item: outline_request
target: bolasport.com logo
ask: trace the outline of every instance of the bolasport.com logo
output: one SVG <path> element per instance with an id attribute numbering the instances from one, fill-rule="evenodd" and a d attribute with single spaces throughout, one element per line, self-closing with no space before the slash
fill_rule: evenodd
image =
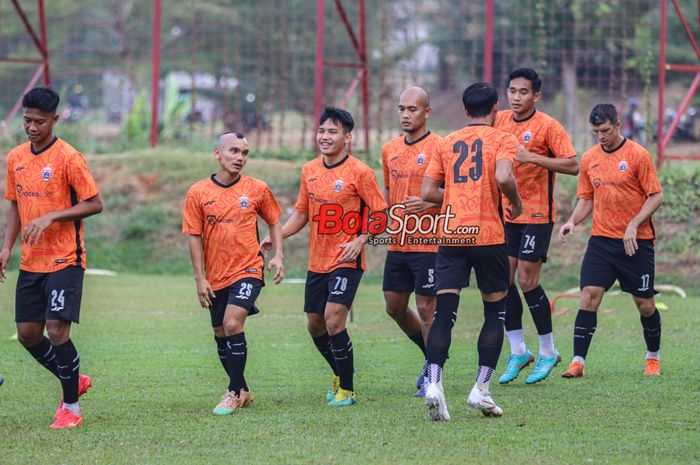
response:
<path id="1" fill-rule="evenodd" d="M 373 246 L 386 245 L 476 245 L 476 237 L 480 232 L 480 227 L 476 225 L 460 225 L 450 230 L 449 221 L 457 217 L 452 212 L 451 205 L 447 206 L 444 212 L 437 214 L 427 214 L 405 213 L 406 208 L 405 204 L 395 204 L 387 211 L 379 211 L 371 212 L 366 206 L 362 212 L 352 211 L 345 212 L 341 205 L 326 203 L 319 206 L 319 213 L 311 218 L 318 224 L 318 234 L 335 234 L 342 233 L 350 235 L 363 234 L 371 234 L 368 243 Z M 389 236 L 381 236 L 385 232 Z"/>

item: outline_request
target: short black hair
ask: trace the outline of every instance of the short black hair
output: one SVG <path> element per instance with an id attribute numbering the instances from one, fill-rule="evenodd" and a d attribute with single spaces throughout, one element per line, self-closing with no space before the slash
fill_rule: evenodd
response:
<path id="1" fill-rule="evenodd" d="M 517 78 L 523 78 L 531 82 L 531 85 L 533 92 L 540 92 L 542 84 L 542 81 L 535 70 L 531 68 L 519 68 L 512 71 L 509 76 L 509 81 L 508 85 L 510 85 L 510 81 Z"/>
<path id="2" fill-rule="evenodd" d="M 487 83 L 479 82 L 469 86 L 464 91 L 462 99 L 465 109 L 470 117 L 484 117 L 489 115 L 498 101 L 498 92 L 493 86 Z"/>
<path id="3" fill-rule="evenodd" d="M 349 133 L 353 130 L 354 126 L 354 120 L 350 113 L 343 109 L 336 107 L 329 106 L 325 108 L 319 119 L 319 125 L 322 125 L 326 120 L 330 119 L 333 123 L 338 124 L 342 126 L 345 133 Z"/>
<path id="4" fill-rule="evenodd" d="M 236 136 L 238 139 L 242 139 L 246 137 L 245 136 L 242 132 L 236 131 L 228 131 L 221 134 L 220 133 L 219 139 L 226 135 L 232 134 Z"/>
<path id="5" fill-rule="evenodd" d="M 590 114 L 589 119 L 590 124 L 596 126 L 601 125 L 608 121 L 610 121 L 613 125 L 619 121 L 618 113 L 616 108 L 613 104 L 607 103 L 595 105 Z"/>
<path id="6" fill-rule="evenodd" d="M 60 102 L 59 94 L 53 88 L 40 86 L 41 87 L 36 87 L 27 92 L 23 97 L 22 102 L 22 107 L 25 108 L 37 109 L 46 113 L 55 113 Z"/>

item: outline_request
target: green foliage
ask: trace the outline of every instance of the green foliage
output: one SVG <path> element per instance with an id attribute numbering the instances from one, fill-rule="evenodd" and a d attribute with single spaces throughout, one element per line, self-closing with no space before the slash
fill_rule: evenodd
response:
<path id="1" fill-rule="evenodd" d="M 696 169 L 692 171 L 672 167 L 663 170 L 659 173 L 665 200 L 656 218 L 668 223 L 664 230 L 671 228 L 671 234 L 663 234 L 664 247 L 675 253 L 691 253 L 700 256 L 700 250 L 697 246 L 700 242 L 700 170 Z"/>
<path id="2" fill-rule="evenodd" d="M 150 110 L 148 102 L 148 96 L 146 91 L 142 90 L 138 94 L 133 104 L 132 108 L 125 121 L 122 133 L 125 140 L 134 147 L 143 146 L 147 146 L 150 127 Z"/>

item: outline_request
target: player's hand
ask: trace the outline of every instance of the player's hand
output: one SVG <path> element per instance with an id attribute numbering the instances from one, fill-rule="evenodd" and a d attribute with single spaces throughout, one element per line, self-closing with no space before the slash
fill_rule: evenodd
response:
<path id="1" fill-rule="evenodd" d="M 52 213 L 48 213 L 31 221 L 24 230 L 22 236 L 22 240 L 30 246 L 38 243 L 43 232 L 54 222 Z"/>
<path id="2" fill-rule="evenodd" d="M 638 246 L 636 238 L 637 236 L 637 227 L 630 222 L 627 227 L 624 235 L 623 240 L 625 251 L 628 256 L 633 256 L 636 252 L 638 250 Z"/>
<path id="3" fill-rule="evenodd" d="M 403 203 L 405 206 L 405 213 L 417 213 L 427 209 L 434 206 L 432 203 L 426 202 L 422 200 L 422 198 L 414 196 L 407 196 Z"/>
<path id="4" fill-rule="evenodd" d="M 572 235 L 574 234 L 575 224 L 571 221 L 570 221 L 561 226 L 558 236 L 562 243 L 565 243 L 566 238 L 568 235 Z"/>
<path id="5" fill-rule="evenodd" d="M 263 253 L 263 254 L 267 254 L 272 247 L 272 242 L 270 236 L 266 236 L 260 243 L 260 248 Z"/>
<path id="6" fill-rule="evenodd" d="M 0 283 L 4 283 L 6 276 L 6 271 L 7 265 L 10 259 L 11 254 L 12 253 L 8 250 L 3 249 L 0 253 Z"/>
<path id="7" fill-rule="evenodd" d="M 513 206 L 509 207 L 511 208 L 506 208 L 507 216 L 509 220 L 513 220 L 520 216 L 522 214 L 523 210 L 523 206 L 524 205 L 521 204 Z"/>
<path id="8" fill-rule="evenodd" d="M 522 144 L 520 144 L 517 151 L 516 155 L 515 160 L 521 163 L 527 163 L 531 162 L 532 158 L 531 154 L 528 151 Z"/>
<path id="9" fill-rule="evenodd" d="M 197 293 L 200 304 L 203 308 L 208 308 L 212 305 L 212 301 L 215 297 L 215 293 L 210 285 L 206 279 L 196 280 Z"/>
<path id="10" fill-rule="evenodd" d="M 338 263 L 350 262 L 355 260 L 361 252 L 364 245 L 364 241 L 360 238 L 359 238 L 347 243 L 340 246 L 343 250 L 342 254 L 338 261 Z"/>
<path id="11" fill-rule="evenodd" d="M 273 279 L 273 283 L 277 284 L 281 283 L 284 278 L 284 269 L 283 258 L 277 255 L 276 255 L 267 263 L 267 272 L 269 273 L 274 266 L 275 270 L 275 275 Z"/>

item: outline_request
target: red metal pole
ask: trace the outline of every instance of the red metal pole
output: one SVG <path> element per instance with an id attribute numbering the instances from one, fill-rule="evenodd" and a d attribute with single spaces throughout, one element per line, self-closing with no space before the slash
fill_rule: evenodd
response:
<path id="1" fill-rule="evenodd" d="M 689 105 L 695 93 L 700 85 L 700 73 L 697 74 L 681 104 L 664 137 L 663 146 L 667 147 L 672 137 Z"/>
<path id="2" fill-rule="evenodd" d="M 663 159 L 665 148 L 663 141 L 664 135 L 663 125 L 664 127 L 665 101 L 666 60 L 666 54 L 667 0 L 661 0 L 660 21 L 660 36 L 659 40 L 660 44 L 659 61 L 659 84 L 657 127 L 657 158 L 656 163 L 657 167 L 661 167 L 663 163 Z"/>
<path id="3" fill-rule="evenodd" d="M 484 42 L 484 59 L 483 81 L 491 84 L 493 77 L 493 33 L 494 11 L 495 11 L 494 4 L 494 0 L 486 0 L 486 18 Z"/>
<path id="4" fill-rule="evenodd" d="M 677 0 L 672 0 L 680 20 L 685 30 L 689 40 L 696 54 L 698 59 L 700 59 L 700 47 L 695 40 L 693 32 L 690 27 L 685 17 Z"/>
<path id="5" fill-rule="evenodd" d="M 158 117 L 159 95 L 160 54 L 161 22 L 161 0 L 153 0 L 154 12 L 153 31 L 152 75 L 151 118 L 150 143 L 152 148 L 156 148 L 158 141 Z"/>
<path id="6" fill-rule="evenodd" d="M 362 104 L 364 135 L 364 144 L 369 157 L 370 146 L 369 127 L 369 87 L 368 83 L 369 79 L 369 69 L 367 61 L 366 38 L 366 27 L 365 4 L 364 0 L 359 0 L 358 6 L 359 10 L 359 18 L 360 24 L 359 28 L 360 34 L 360 60 L 363 65 L 362 88 Z"/>
<path id="7" fill-rule="evenodd" d="M 312 127 L 316 130 L 321 113 L 321 109 L 323 97 L 324 73 L 324 54 L 325 32 L 325 27 L 326 5 L 325 0 L 317 0 L 317 4 L 316 11 L 317 15 L 316 22 L 316 49 L 315 72 L 314 107 L 314 119 Z"/>
<path id="8" fill-rule="evenodd" d="M 43 75 L 44 83 L 47 87 L 51 83 L 49 67 L 48 47 L 47 32 L 45 16 L 44 0 L 38 0 L 38 7 L 40 27 L 41 52 L 43 60 L 43 64 L 44 70 Z"/>

